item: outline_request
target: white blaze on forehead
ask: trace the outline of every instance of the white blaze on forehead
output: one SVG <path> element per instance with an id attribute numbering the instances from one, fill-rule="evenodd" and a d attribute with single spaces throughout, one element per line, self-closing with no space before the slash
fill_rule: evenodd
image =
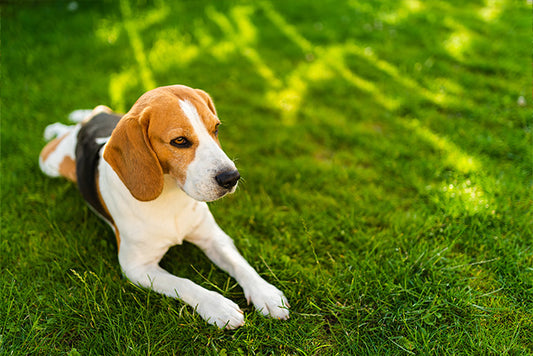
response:
<path id="1" fill-rule="evenodd" d="M 179 100 L 180 106 L 183 111 L 189 120 L 195 132 L 198 136 L 200 143 L 203 143 L 207 138 L 209 139 L 211 138 L 205 125 L 201 119 L 196 108 L 190 101 L 186 100 Z"/>
<path id="2" fill-rule="evenodd" d="M 225 154 L 215 140 L 210 134 L 207 128 L 200 117 L 196 108 L 189 100 L 179 100 L 180 106 L 187 117 L 197 137 L 198 142 L 198 146 L 196 150 L 195 160 L 201 160 L 200 165 L 208 165 L 212 168 L 218 169 L 228 165 L 227 161 L 231 162 L 230 167 L 233 164 Z"/>
<path id="3" fill-rule="evenodd" d="M 209 201 L 217 199 L 228 192 L 220 187 L 215 180 L 215 176 L 221 173 L 236 169 L 234 164 L 227 156 L 210 134 L 208 129 L 201 119 L 195 106 L 189 100 L 179 100 L 180 106 L 194 130 L 198 140 L 198 144 L 193 161 L 188 165 L 185 182 L 182 189 L 190 196 L 197 200 L 204 201 Z"/>

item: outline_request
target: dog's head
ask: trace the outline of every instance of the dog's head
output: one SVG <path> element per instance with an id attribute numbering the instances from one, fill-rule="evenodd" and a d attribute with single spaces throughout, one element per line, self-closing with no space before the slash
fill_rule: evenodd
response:
<path id="1" fill-rule="evenodd" d="M 119 122 L 104 150 L 103 157 L 111 166 L 134 197 L 142 201 L 148 201 L 157 198 L 163 190 L 164 174 L 168 174 L 173 177 L 180 188 L 191 197 L 200 201 L 212 201 L 235 191 L 240 176 L 234 164 L 222 150 L 218 138 L 218 127 L 220 123 L 213 103 L 208 94 L 200 90 L 178 85 L 158 88 L 150 91 L 141 96 L 131 109 Z"/>

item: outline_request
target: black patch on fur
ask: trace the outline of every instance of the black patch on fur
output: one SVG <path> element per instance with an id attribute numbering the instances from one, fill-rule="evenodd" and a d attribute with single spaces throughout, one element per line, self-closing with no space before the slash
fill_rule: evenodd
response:
<path id="1" fill-rule="evenodd" d="M 76 149 L 76 166 L 77 184 L 81 194 L 88 203 L 98 214 L 110 222 L 114 222 L 105 210 L 98 194 L 96 178 L 98 174 L 98 165 L 100 158 L 100 151 L 106 142 L 98 143 L 95 141 L 100 138 L 106 138 L 110 136 L 122 116 L 120 115 L 104 113 L 99 113 L 81 127 L 78 134 Z"/>

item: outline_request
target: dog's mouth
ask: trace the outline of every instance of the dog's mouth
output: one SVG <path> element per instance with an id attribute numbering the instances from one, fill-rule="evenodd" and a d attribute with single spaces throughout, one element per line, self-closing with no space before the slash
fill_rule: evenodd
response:
<path id="1" fill-rule="evenodd" d="M 235 187 L 228 189 L 216 189 L 212 191 L 208 192 L 204 194 L 199 194 L 196 192 L 188 192 L 184 190 L 185 193 L 192 198 L 198 201 L 205 202 L 212 202 L 220 199 L 227 195 L 234 193 L 236 189 L 236 185 Z"/>
<path id="2" fill-rule="evenodd" d="M 197 201 L 208 202 L 218 200 L 226 195 L 234 193 L 236 190 L 240 176 L 239 172 L 235 169 L 228 170 L 225 170 L 220 173 L 214 175 L 212 179 L 206 180 L 201 179 L 197 180 L 191 179 L 186 181 L 184 185 L 180 187 L 186 194 Z"/>

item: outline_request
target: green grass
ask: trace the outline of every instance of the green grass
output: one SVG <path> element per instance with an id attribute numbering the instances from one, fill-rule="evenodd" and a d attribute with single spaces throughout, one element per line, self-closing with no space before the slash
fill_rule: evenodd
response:
<path id="1" fill-rule="evenodd" d="M 0 354 L 222 354 L 440 354 L 533 354 L 533 307 L 532 192 L 531 6 L 524 1 L 336 1 L 184 2 L 79 2 L 76 11 L 67 10 L 68 1 L 2 4 L 1 223 L 0 262 Z M 246 305 L 241 288 L 190 244 L 172 248 L 161 263 L 166 269 L 234 299 L 245 311 L 247 325 L 235 331 L 221 331 L 207 324 L 183 303 L 134 286 L 121 276 L 113 233 L 90 212 L 71 183 L 41 175 L 37 162 L 44 126 L 65 119 L 71 110 L 104 104 L 123 111 L 151 87 L 178 83 L 204 89 L 212 95 L 223 123 L 220 134 L 224 149 L 235 158 L 244 180 L 235 195 L 210 205 L 219 223 L 233 238 L 244 256 L 264 277 L 284 291 L 292 305 L 290 321 L 268 320 Z"/>

